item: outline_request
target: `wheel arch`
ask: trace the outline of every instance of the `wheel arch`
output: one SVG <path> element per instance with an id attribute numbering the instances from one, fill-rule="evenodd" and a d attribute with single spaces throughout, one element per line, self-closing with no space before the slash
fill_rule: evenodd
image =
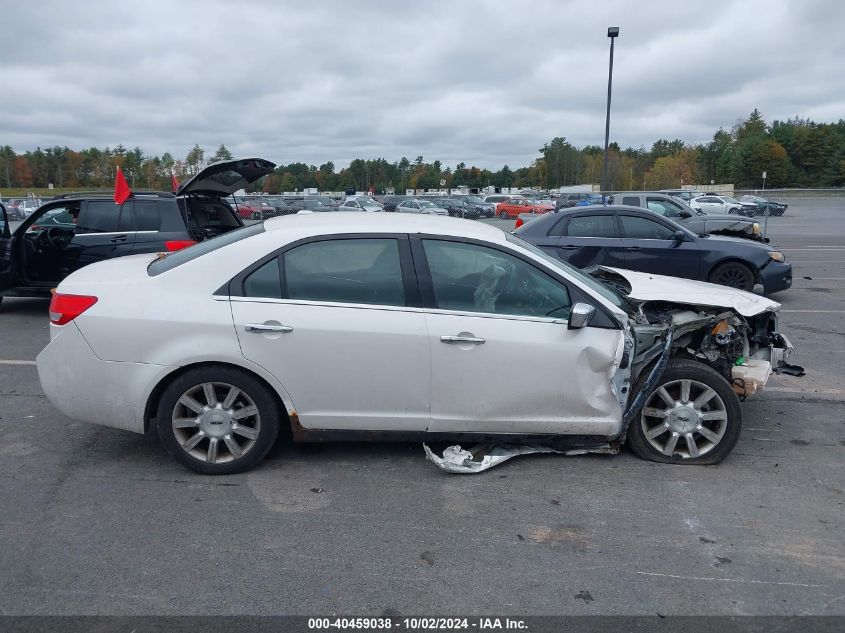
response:
<path id="1" fill-rule="evenodd" d="M 291 429 L 291 414 L 295 415 L 295 410 L 288 394 L 284 389 L 274 385 L 272 381 L 254 369 L 237 363 L 218 361 L 198 361 L 177 368 L 160 378 L 148 396 L 144 411 L 144 432 L 148 433 L 152 428 L 158 414 L 158 404 L 165 389 L 175 380 L 189 371 L 199 368 L 212 367 L 224 367 L 236 369 L 247 373 L 267 387 L 272 394 L 283 416 L 283 427 Z"/>
<path id="2" fill-rule="evenodd" d="M 729 263 L 734 263 L 742 265 L 750 269 L 755 278 L 755 282 L 760 283 L 760 268 L 754 263 L 734 255 L 727 255 L 710 264 L 706 272 L 706 281 L 709 281 L 712 274 L 715 269 L 720 266 Z"/>

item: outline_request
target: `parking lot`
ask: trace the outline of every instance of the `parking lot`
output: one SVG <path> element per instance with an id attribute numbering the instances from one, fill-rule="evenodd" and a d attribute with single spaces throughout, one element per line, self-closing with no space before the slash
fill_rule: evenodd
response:
<path id="1" fill-rule="evenodd" d="M 276 445 L 266 461 L 247 474 L 207 478 L 184 469 L 165 452 L 157 438 L 74 422 L 56 412 L 40 391 L 34 359 L 49 339 L 46 300 L 6 299 L 0 311 L 0 429 L 1 525 L 0 613 L 7 614 L 645 614 L 845 614 L 845 331 L 845 198 L 791 198 L 785 216 L 768 220 L 771 240 L 794 265 L 794 287 L 773 297 L 782 303 L 781 328 L 799 351 L 792 361 L 806 367 L 806 377 L 773 376 L 766 390 L 744 403 L 744 429 L 738 446 L 722 465 L 709 467 L 669 466 L 640 461 L 626 451 L 617 456 L 526 456 L 475 476 L 448 475 L 426 461 L 421 444 L 374 444 Z M 523 368 L 489 368 L 489 378 L 507 389 L 509 371 L 530 371 L 530 357 Z M 513 222 L 489 221 L 509 228 Z"/>

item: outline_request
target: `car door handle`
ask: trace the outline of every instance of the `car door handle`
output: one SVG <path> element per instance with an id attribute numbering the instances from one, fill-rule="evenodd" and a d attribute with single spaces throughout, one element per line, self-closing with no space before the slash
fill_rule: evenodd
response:
<path id="1" fill-rule="evenodd" d="M 562 250 L 573 250 L 578 248 L 578 246 L 572 245 L 564 245 L 556 247 Z"/>
<path id="2" fill-rule="evenodd" d="M 627 251 L 637 251 L 641 250 L 641 247 L 637 246 L 629 246 L 624 248 Z"/>
<path id="3" fill-rule="evenodd" d="M 487 341 L 483 338 L 463 336 L 441 336 L 440 338 L 441 342 L 449 344 L 458 344 L 462 343 L 471 344 L 483 344 Z"/>
<path id="4" fill-rule="evenodd" d="M 259 333 L 266 332 L 274 332 L 289 333 L 293 331 L 292 327 L 284 325 L 260 324 L 249 323 L 251 324 L 246 324 L 245 329 L 248 332 L 255 332 Z"/>
<path id="5" fill-rule="evenodd" d="M 120 235 L 116 237 L 115 237 L 110 240 L 111 243 L 117 243 L 126 241 L 129 237 L 126 235 Z"/>

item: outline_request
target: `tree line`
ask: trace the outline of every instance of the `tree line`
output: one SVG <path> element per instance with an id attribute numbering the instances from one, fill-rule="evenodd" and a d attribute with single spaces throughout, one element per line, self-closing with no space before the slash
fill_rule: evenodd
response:
<path id="1" fill-rule="evenodd" d="M 649 149 L 610 145 L 608 159 L 608 186 L 610 190 L 676 188 L 686 184 L 733 183 L 739 188 L 760 188 L 762 171 L 767 171 L 766 187 L 845 187 L 845 119 L 834 123 L 818 123 L 797 117 L 767 124 L 756 108 L 746 119 L 738 122 L 730 131 L 720 128 L 709 143 L 688 144 L 681 140 L 657 139 Z M 356 159 L 339 171 L 330 160 L 318 166 L 297 162 L 278 166 L 274 172 L 257 185 L 267 193 L 293 192 L 315 187 L 322 191 L 340 191 L 347 188 L 384 190 L 433 189 L 444 186 L 544 188 L 600 182 L 604 149 L 594 144 L 579 149 L 562 137 L 556 137 L 538 149 L 538 157 L 529 165 L 513 169 L 506 164 L 496 172 L 460 162 L 453 167 L 443 165 L 438 159 L 428 163 L 420 154 L 414 160 Z M 76 150 L 57 146 L 18 154 L 8 145 L 0 147 L 0 185 L 10 188 L 45 187 L 50 183 L 59 188 L 107 188 L 112 186 L 118 165 L 134 189 L 170 189 L 172 175 L 181 182 L 212 162 L 231 159 L 232 153 L 222 144 L 212 155 L 196 144 L 183 159 L 166 152 L 159 156 L 146 156 L 139 146 L 130 150 L 122 146 Z"/>

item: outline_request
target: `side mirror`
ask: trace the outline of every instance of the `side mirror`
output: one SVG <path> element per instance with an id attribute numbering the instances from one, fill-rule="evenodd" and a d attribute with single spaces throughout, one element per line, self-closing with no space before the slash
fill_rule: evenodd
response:
<path id="1" fill-rule="evenodd" d="M 595 307 L 585 303 L 579 302 L 572 307 L 568 323 L 568 329 L 580 329 L 588 325 L 595 312 Z"/>
<path id="2" fill-rule="evenodd" d="M 673 237 L 674 240 L 677 244 L 686 240 L 686 236 L 684 232 L 679 230 L 678 230 L 674 232 Z"/>
<path id="3" fill-rule="evenodd" d="M 678 216 L 682 218 L 688 218 L 692 217 L 693 214 L 691 212 L 684 209 L 684 210 L 679 211 Z"/>

